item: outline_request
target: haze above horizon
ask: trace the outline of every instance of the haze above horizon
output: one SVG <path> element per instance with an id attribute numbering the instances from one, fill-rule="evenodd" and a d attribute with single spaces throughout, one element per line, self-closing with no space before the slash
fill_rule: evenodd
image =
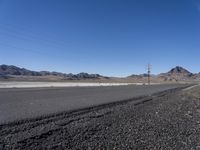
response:
<path id="1" fill-rule="evenodd" d="M 16 0 L 0 0 L 0 64 L 14 65 L 38 71 L 42 70 L 55 71 L 69 73 L 77 73 L 81 72 L 96 73 L 108 76 L 125 76 L 133 74 L 141 74 L 145 72 L 145 67 L 148 63 L 152 63 L 152 73 L 156 74 L 164 72 L 175 66 L 181 66 L 193 72 L 199 72 L 200 57 L 200 0 L 168 0 L 164 1 L 156 0 L 87 0 L 61 0 L 57 1 L 51 0 Z"/>

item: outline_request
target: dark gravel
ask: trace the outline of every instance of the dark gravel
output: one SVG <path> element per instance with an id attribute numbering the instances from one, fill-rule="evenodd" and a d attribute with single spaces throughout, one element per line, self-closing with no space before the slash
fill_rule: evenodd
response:
<path id="1" fill-rule="evenodd" d="M 186 149 L 184 150 L 193 149 L 200 149 L 200 99 L 182 91 L 180 88 L 175 90 L 170 90 L 130 101 L 119 103 L 115 103 L 107 105 L 103 105 L 69 113 L 57 114 L 53 116 L 44 117 L 5 124 L 0 126 L 0 149 L 120 149 L 170 149 Z"/>

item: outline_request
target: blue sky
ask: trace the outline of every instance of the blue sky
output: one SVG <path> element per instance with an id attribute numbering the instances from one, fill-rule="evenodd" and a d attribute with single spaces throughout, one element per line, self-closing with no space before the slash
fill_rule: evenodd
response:
<path id="1" fill-rule="evenodd" d="M 132 74 L 139 74 L 145 72 L 145 67 L 148 63 L 152 63 L 152 73 L 156 74 L 167 71 L 173 67 L 179 65 L 188 69 L 192 72 L 200 72 L 200 0 L 0 0 L 0 64 L 10 64 L 34 70 L 44 70 L 77 73 L 82 72 L 97 73 L 109 76 L 126 76 Z"/>

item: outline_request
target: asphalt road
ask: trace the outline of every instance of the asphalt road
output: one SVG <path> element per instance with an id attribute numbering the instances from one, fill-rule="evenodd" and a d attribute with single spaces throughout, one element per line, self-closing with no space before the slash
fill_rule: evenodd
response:
<path id="1" fill-rule="evenodd" d="M 70 111 L 102 104 L 109 103 L 117 101 L 121 101 L 145 95 L 150 95 L 154 93 L 177 87 L 184 86 L 182 85 L 161 85 L 143 86 L 139 86 L 133 85 L 135 86 L 128 86 L 106 87 L 77 87 L 55 88 L 32 88 L 22 89 L 24 88 L 18 89 L 0 89 L 0 124 L 17 120 L 35 117 L 51 114 L 64 111 Z"/>
<path id="2" fill-rule="evenodd" d="M 103 149 L 129 150 L 148 149 L 159 150 L 163 149 L 170 150 L 179 150 L 200 149 L 200 107 L 199 88 L 197 87 L 182 90 L 183 88 L 172 89 L 157 93 L 147 96 L 128 101 L 122 101 L 115 103 L 100 105 L 91 108 L 87 108 L 69 113 L 70 112 L 64 112 L 53 115 L 27 120 L 14 122 L 7 124 L 0 125 L 0 149 L 5 150 L 16 149 L 25 150 L 29 149 L 30 150 L 42 149 L 69 150 L 92 149 L 96 150 Z"/>

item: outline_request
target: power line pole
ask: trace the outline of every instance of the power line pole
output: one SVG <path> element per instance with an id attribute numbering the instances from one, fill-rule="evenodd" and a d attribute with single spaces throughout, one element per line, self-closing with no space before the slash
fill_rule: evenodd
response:
<path id="1" fill-rule="evenodd" d="M 147 69 L 148 81 L 148 85 L 150 85 L 150 81 L 151 71 L 151 64 L 148 64 Z"/>

